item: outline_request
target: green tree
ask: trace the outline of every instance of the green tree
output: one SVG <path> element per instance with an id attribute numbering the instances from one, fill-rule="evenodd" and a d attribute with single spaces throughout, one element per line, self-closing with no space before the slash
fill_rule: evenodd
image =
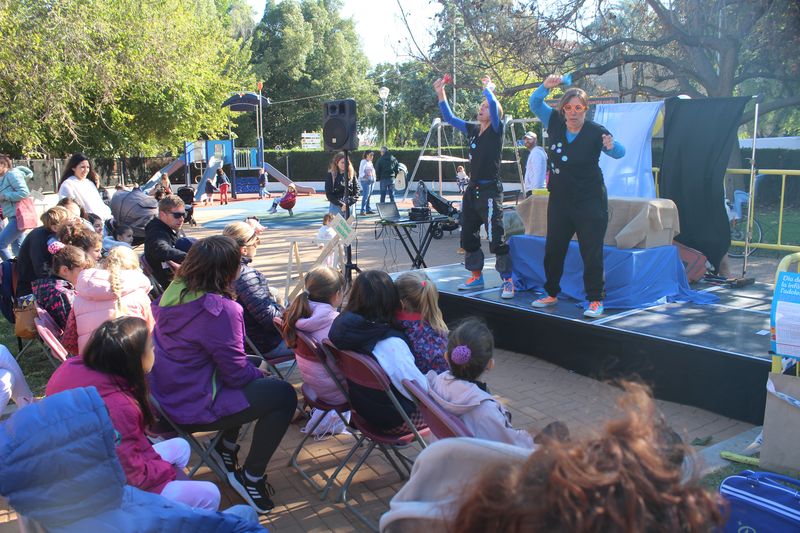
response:
<path id="1" fill-rule="evenodd" d="M 355 98 L 360 116 L 373 104 L 372 88 L 367 78 L 369 63 L 361 48 L 352 20 L 340 16 L 341 3 L 336 0 L 284 0 L 279 3 L 269 0 L 262 18 L 254 30 L 252 42 L 252 67 L 256 76 L 264 82 L 264 94 L 272 103 L 264 108 L 264 134 L 266 146 L 296 146 L 303 131 L 320 131 L 322 120 L 322 102 L 330 99 Z M 254 142 L 252 125 L 254 121 L 252 113 L 237 118 L 239 144 L 250 144 Z"/>
<path id="2" fill-rule="evenodd" d="M 239 1 L 201 0 L 190 2 L 178 0 L 63 0 L 56 2 L 39 2 L 23 0 L 0 0 L 0 64 L 5 65 L 0 71 L 0 148 L 19 155 L 60 155 L 79 150 L 98 156 L 153 154 L 181 147 L 181 141 L 204 135 L 217 136 L 228 130 L 228 112 L 218 106 L 230 92 L 250 83 L 249 49 L 230 27 L 229 9 Z"/>

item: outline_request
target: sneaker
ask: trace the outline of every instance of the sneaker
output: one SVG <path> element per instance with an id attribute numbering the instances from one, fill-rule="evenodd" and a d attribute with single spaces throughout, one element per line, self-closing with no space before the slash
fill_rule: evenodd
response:
<path id="1" fill-rule="evenodd" d="M 459 285 L 458 288 L 460 290 L 465 290 L 480 289 L 484 288 L 484 280 L 482 274 L 477 276 L 472 276 L 465 282 Z"/>
<path id="2" fill-rule="evenodd" d="M 583 313 L 585 317 L 592 318 L 596 318 L 601 316 L 604 312 L 604 307 L 602 301 L 591 301 L 587 309 Z"/>
<path id="3" fill-rule="evenodd" d="M 509 299 L 513 298 L 515 294 L 515 290 L 512 278 L 508 278 L 503 281 L 502 287 L 501 298 L 505 299 Z"/>
<path id="4" fill-rule="evenodd" d="M 266 212 L 269 214 L 273 214 L 277 213 L 277 209 L 276 207 L 272 207 Z"/>
<path id="5" fill-rule="evenodd" d="M 243 470 L 239 469 L 230 477 L 231 487 L 252 507 L 260 514 L 268 514 L 275 506 L 270 497 L 275 494 L 274 488 L 266 481 L 266 477 L 262 477 L 255 481 L 251 481 L 246 475 Z"/>
<path id="6" fill-rule="evenodd" d="M 548 296 L 543 297 L 538 299 L 532 302 L 531 305 L 535 308 L 543 308 L 555 305 L 558 301 L 557 297 Z"/>
<path id="7" fill-rule="evenodd" d="M 366 214 L 369 215 L 375 214 L 375 211 L 371 210 L 372 209 L 367 209 Z"/>
<path id="8" fill-rule="evenodd" d="M 232 474 L 239 470 L 238 459 L 238 452 L 241 447 L 237 444 L 233 450 L 229 450 L 223 443 L 221 439 L 211 451 L 210 456 L 221 466 L 227 471 L 229 479 L 231 478 Z"/>

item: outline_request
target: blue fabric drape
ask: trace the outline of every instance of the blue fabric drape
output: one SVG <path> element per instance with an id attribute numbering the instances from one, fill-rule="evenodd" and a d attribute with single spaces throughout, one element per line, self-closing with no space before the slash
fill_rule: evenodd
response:
<path id="1" fill-rule="evenodd" d="M 655 189 L 652 171 L 652 150 L 651 145 L 652 131 L 659 111 L 663 106 L 663 102 L 604 104 L 597 106 L 594 117 L 594 121 L 604 126 L 611 132 L 615 139 L 625 147 L 625 155 L 620 159 L 601 157 L 599 162 L 609 196 L 655 198 Z"/>
<path id="2" fill-rule="evenodd" d="M 669 245 L 654 248 L 621 250 L 610 246 L 604 246 L 604 263 L 606 298 L 603 303 L 606 308 L 625 309 L 646 307 L 657 303 L 686 301 L 698 304 L 707 304 L 717 302 L 719 297 L 690 289 L 676 246 Z M 543 261 L 546 238 L 526 235 L 515 235 L 510 239 L 511 255 L 514 267 L 513 277 L 517 288 L 521 290 L 542 290 L 545 280 Z M 583 282 L 583 266 L 577 241 L 572 240 L 565 260 L 564 273 L 560 283 L 562 295 L 583 302 L 586 298 Z"/>

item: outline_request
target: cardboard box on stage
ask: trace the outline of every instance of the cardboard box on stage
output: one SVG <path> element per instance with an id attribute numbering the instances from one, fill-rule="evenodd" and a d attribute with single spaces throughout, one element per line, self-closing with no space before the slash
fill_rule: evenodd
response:
<path id="1" fill-rule="evenodd" d="M 649 248 L 671 244 L 674 238 L 680 231 L 678 211 L 674 203 L 667 199 L 653 199 L 612 197 L 608 199 L 609 209 L 609 222 L 605 237 L 604 244 L 622 249 L 639 248 Z M 517 211 L 525 226 L 526 235 L 547 236 L 547 220 L 548 196 L 533 195 L 518 204 Z"/>
<path id="2" fill-rule="evenodd" d="M 776 373 L 770 373 L 768 378 L 772 385 L 774 392 L 768 392 L 765 408 L 763 442 L 760 457 L 760 468 L 787 473 L 794 475 L 800 473 L 800 449 L 797 445 L 800 434 L 800 408 L 796 403 L 795 399 L 800 398 L 800 378 L 795 376 Z"/>

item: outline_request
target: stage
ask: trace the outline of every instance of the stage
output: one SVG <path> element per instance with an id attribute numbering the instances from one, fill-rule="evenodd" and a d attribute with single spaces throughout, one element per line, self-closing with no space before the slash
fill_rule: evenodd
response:
<path id="1" fill-rule="evenodd" d="M 485 289 L 476 291 L 460 291 L 456 288 L 468 275 L 461 263 L 423 269 L 436 284 L 440 294 L 440 306 L 449 325 L 466 316 L 482 316 L 493 330 L 497 347 L 535 356 L 584 375 L 603 380 L 638 376 L 651 385 L 657 398 L 699 407 L 726 416 L 755 424 L 762 423 L 765 400 L 765 383 L 770 368 L 769 345 L 769 316 L 773 287 L 763 283 L 735 289 L 696 283 L 692 288 L 719 296 L 718 303 L 701 305 L 690 303 L 663 303 L 630 310 L 607 310 L 604 316 L 596 320 L 585 319 L 577 301 L 563 299 L 554 307 L 534 310 L 529 303 L 540 295 L 530 291 L 518 291 L 513 300 L 500 299 L 500 279 L 491 260 L 484 269 Z"/>

